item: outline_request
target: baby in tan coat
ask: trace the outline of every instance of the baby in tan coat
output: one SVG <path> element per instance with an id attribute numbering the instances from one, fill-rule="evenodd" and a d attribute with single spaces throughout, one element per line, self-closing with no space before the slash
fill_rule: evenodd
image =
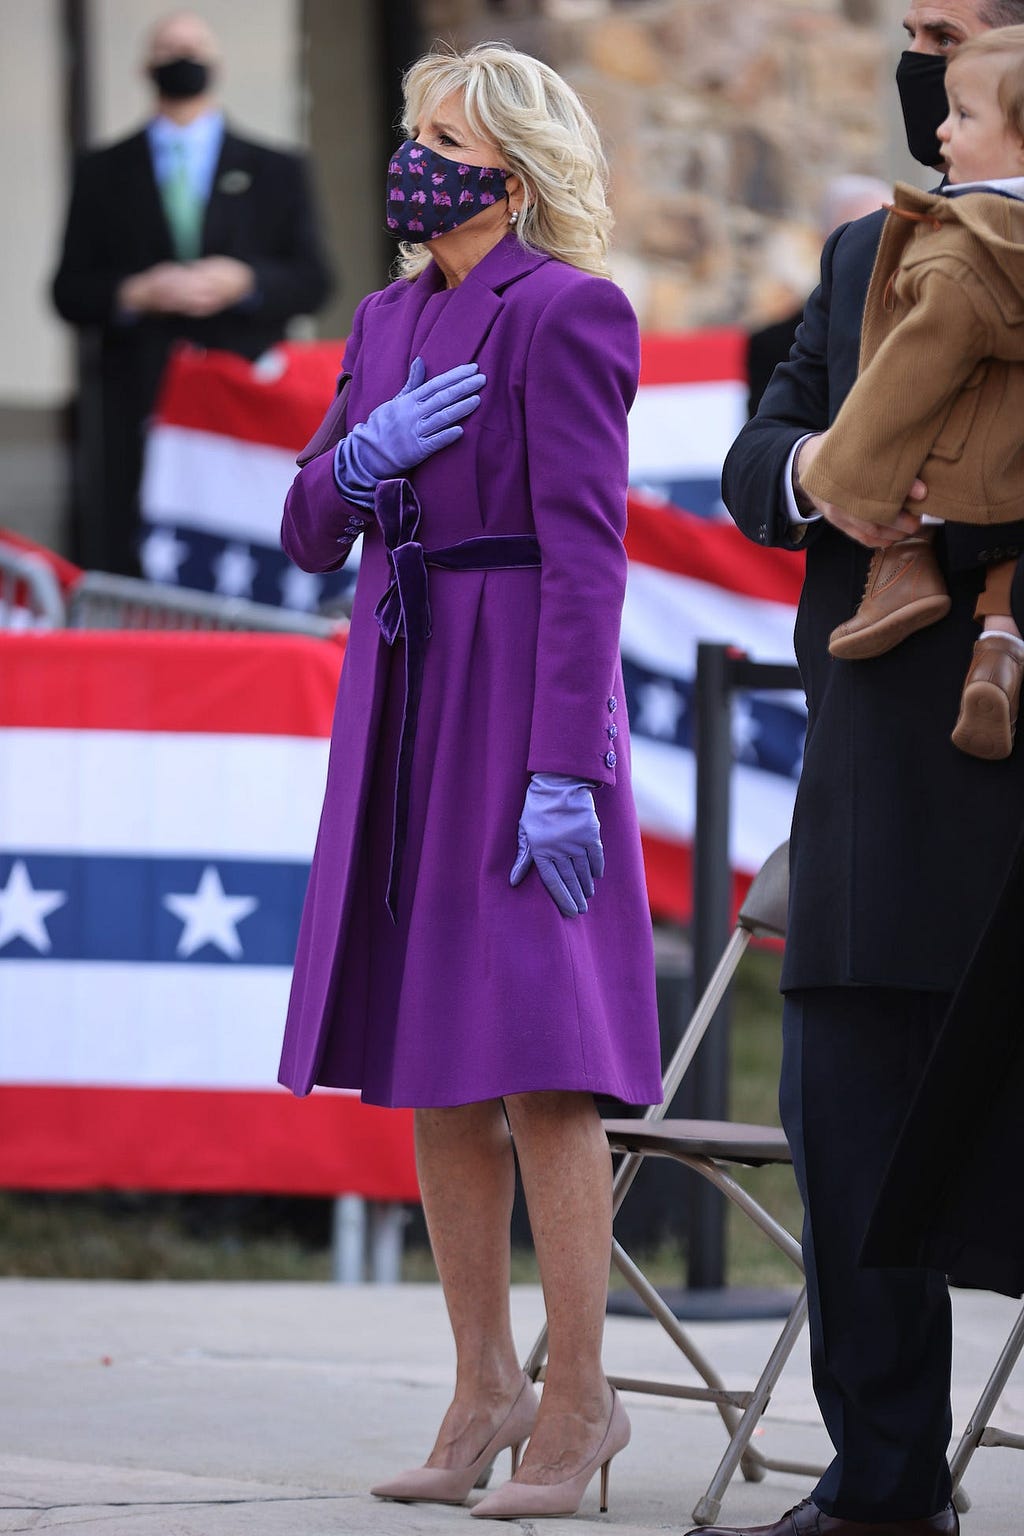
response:
<path id="1" fill-rule="evenodd" d="M 869 523 L 893 524 L 919 477 L 927 484 L 927 517 L 969 523 L 1000 523 L 1024 517 L 1024 25 L 988 31 L 960 47 L 946 72 L 949 114 L 938 131 L 949 183 L 939 195 L 900 185 L 881 239 L 865 307 L 858 380 L 800 479 L 801 489 Z M 1004 758 L 1011 752 L 1024 668 L 1024 643 L 1009 611 L 1015 559 L 990 563 L 974 615 L 985 625 L 974 650 L 952 739 L 961 750 L 985 758 Z M 927 526 L 874 553 L 858 613 L 833 631 L 828 649 L 836 657 L 855 660 L 882 655 L 915 631 L 944 617 L 951 606 Z"/>

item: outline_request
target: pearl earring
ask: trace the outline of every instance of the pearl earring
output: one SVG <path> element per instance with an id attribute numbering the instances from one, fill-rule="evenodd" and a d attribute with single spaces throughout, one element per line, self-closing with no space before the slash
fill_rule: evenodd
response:
<path id="1" fill-rule="evenodd" d="M 520 215 L 519 209 L 513 209 L 510 213 L 508 221 L 509 225 L 514 228 L 517 225 Z"/>

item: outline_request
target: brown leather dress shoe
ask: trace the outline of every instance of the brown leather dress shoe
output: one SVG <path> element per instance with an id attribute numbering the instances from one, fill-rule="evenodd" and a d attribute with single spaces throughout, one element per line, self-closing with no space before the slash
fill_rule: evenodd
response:
<path id="1" fill-rule="evenodd" d="M 847 660 L 869 659 L 886 653 L 915 631 L 936 622 L 948 613 L 951 603 L 930 536 L 924 534 L 903 539 L 888 548 L 875 550 L 868 568 L 863 597 L 855 615 L 832 630 L 828 650 L 836 658 Z"/>
<path id="2" fill-rule="evenodd" d="M 963 752 L 983 759 L 998 760 L 1008 757 L 1012 751 L 1024 670 L 1024 652 L 1013 637 L 990 633 L 983 636 L 975 643 L 971 663 L 962 692 L 958 719 L 951 740 Z"/>
<path id="3" fill-rule="evenodd" d="M 960 1529 L 957 1513 L 952 1505 L 928 1519 L 874 1523 L 856 1522 L 826 1515 L 810 1500 L 805 1500 L 789 1511 L 773 1524 L 755 1527 L 697 1527 L 687 1536 L 958 1536 Z"/>

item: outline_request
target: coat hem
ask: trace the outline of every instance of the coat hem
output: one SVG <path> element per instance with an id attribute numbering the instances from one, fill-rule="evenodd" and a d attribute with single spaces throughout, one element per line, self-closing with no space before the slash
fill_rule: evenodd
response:
<path id="1" fill-rule="evenodd" d="M 583 1083 L 574 1078 L 566 1081 L 522 1082 L 499 1088 L 476 1090 L 455 1090 L 443 1095 L 397 1094 L 390 1096 L 361 1087 L 358 1083 L 317 1082 L 312 1086 L 360 1092 L 360 1102 L 378 1107 L 407 1109 L 456 1107 L 498 1099 L 514 1094 L 541 1092 L 581 1092 L 616 1099 L 625 1104 L 647 1107 L 662 1102 L 660 1078 L 653 1093 L 647 1088 L 629 1088 L 622 1083 L 602 1079 Z"/>

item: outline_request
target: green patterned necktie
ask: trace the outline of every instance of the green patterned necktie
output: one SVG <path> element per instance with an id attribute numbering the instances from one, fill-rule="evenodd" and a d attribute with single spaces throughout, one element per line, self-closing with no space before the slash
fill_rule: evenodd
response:
<path id="1" fill-rule="evenodd" d="M 161 187 L 162 200 L 177 255 L 181 261 L 193 261 L 200 255 L 203 212 L 203 202 L 196 192 L 190 176 L 184 143 L 173 145 L 174 159 L 172 171 L 165 179 Z"/>

